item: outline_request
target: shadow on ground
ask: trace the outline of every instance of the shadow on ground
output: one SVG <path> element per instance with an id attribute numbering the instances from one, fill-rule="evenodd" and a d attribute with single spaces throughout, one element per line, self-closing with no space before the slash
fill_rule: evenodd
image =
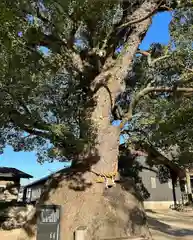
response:
<path id="1" fill-rule="evenodd" d="M 164 233 L 171 236 L 182 237 L 189 236 L 193 236 L 193 221 L 192 224 L 192 229 L 180 228 L 175 228 L 171 226 L 168 224 L 164 223 L 160 221 L 155 218 L 148 216 L 148 222 L 149 226 L 152 230 L 159 231 L 159 232 Z"/>

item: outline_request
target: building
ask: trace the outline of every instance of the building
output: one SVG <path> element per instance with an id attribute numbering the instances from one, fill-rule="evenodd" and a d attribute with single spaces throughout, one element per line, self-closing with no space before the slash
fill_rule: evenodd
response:
<path id="1" fill-rule="evenodd" d="M 174 204 L 174 195 L 175 193 L 176 202 L 178 203 L 182 202 L 182 195 L 181 188 L 178 180 L 177 183 L 174 187 L 170 178 L 168 181 L 169 182 L 161 183 L 158 177 L 158 170 L 155 166 L 151 168 L 146 165 L 144 157 L 137 160 L 140 161 L 140 162 L 142 166 L 142 170 L 139 174 L 142 180 L 144 186 L 148 193 L 149 193 L 149 197 L 145 199 L 144 204 L 145 208 L 149 209 L 158 208 L 168 208 L 172 205 Z"/>
<path id="2" fill-rule="evenodd" d="M 23 187 L 23 200 L 28 203 L 34 203 L 39 199 L 44 188 L 45 183 L 54 175 L 59 173 L 63 171 L 65 172 L 66 169 L 68 169 L 69 168 L 64 168 L 51 174 L 33 182 L 28 184 Z"/>
<path id="3" fill-rule="evenodd" d="M 192 202 L 193 200 L 193 167 L 190 166 L 186 168 L 186 176 L 183 180 L 183 185 L 182 189 L 183 195 L 183 202 Z"/>
<path id="4" fill-rule="evenodd" d="M 186 177 L 185 170 L 181 168 L 173 162 L 171 157 L 155 147 L 149 143 L 138 145 L 138 151 L 128 149 L 124 144 L 120 144 L 120 152 L 123 151 L 123 158 L 119 160 L 120 164 L 119 169 L 122 174 L 127 177 L 130 176 L 134 179 L 139 175 L 139 183 L 136 183 L 144 201 L 145 208 L 168 208 L 175 203 L 182 202 L 183 198 L 182 189 L 182 181 Z M 162 167 L 164 165 L 169 171 L 173 179 L 170 178 L 167 183 L 161 183 L 158 176 L 158 168 L 161 164 Z M 134 162 L 136 163 L 138 175 L 133 175 L 132 170 Z M 146 194 L 146 197 L 142 196 Z M 133 159 L 133 154 L 135 156 Z"/>
<path id="5" fill-rule="evenodd" d="M 8 201 L 17 200 L 18 198 L 20 186 L 20 179 L 23 178 L 33 178 L 32 176 L 19 170 L 15 168 L 4 167 L 0 167 L 0 201 Z"/>
<path id="6" fill-rule="evenodd" d="M 40 179 L 29 184 L 24 186 L 23 197 L 24 201 L 28 203 L 34 203 L 40 198 L 42 191 L 44 187 L 44 185 L 49 178 L 51 176 L 47 176 L 45 177 Z"/>

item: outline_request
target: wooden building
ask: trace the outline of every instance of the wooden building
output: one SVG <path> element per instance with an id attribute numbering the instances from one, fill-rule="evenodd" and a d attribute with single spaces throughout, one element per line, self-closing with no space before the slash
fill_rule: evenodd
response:
<path id="1" fill-rule="evenodd" d="M 142 180 L 144 186 L 148 192 L 150 196 L 146 199 L 144 199 L 144 207 L 150 209 L 157 208 L 161 209 L 162 208 L 168 208 L 172 205 L 174 204 L 174 192 L 175 190 L 175 194 L 176 202 L 178 203 L 182 202 L 182 194 L 179 179 L 177 182 L 174 187 L 171 179 L 168 179 L 168 181 L 164 183 L 161 183 L 159 178 L 158 175 L 158 169 L 155 167 L 151 167 L 151 168 L 146 165 L 145 160 L 143 157 L 139 157 L 138 160 L 141 164 L 142 166 L 142 170 L 139 174 Z M 172 188 L 175 187 L 175 189 Z"/>
<path id="2" fill-rule="evenodd" d="M 40 197 L 43 190 L 44 186 L 46 182 L 49 178 L 51 176 L 47 176 L 45 177 L 40 179 L 29 184 L 24 186 L 23 196 L 24 202 L 29 203 L 35 203 Z"/>
<path id="3" fill-rule="evenodd" d="M 0 167 L 0 201 L 8 201 L 17 200 L 20 187 L 20 182 L 21 178 L 32 178 L 32 176 L 19 170 L 15 168 L 5 167 Z"/>
<path id="4" fill-rule="evenodd" d="M 59 170 L 47 176 L 33 182 L 28 184 L 23 187 L 23 198 L 24 202 L 30 203 L 34 203 L 39 199 L 44 188 L 45 187 L 45 183 L 54 175 L 64 171 L 64 173 L 66 169 L 68 169 L 69 168 L 66 168 Z"/>
<path id="5" fill-rule="evenodd" d="M 145 143 L 143 144 L 139 144 L 137 150 L 130 150 L 123 144 L 120 145 L 120 149 L 123 153 L 123 160 L 121 160 L 119 168 L 121 172 L 123 169 L 123 174 L 127 177 L 129 176 L 129 172 L 124 173 L 124 169 L 132 169 L 135 160 L 137 162 L 141 169 L 139 172 L 139 176 L 141 179 L 141 183 L 136 183 L 138 186 L 143 185 L 143 189 L 139 186 L 139 191 L 146 189 L 149 196 L 145 198 L 142 196 L 144 200 L 144 204 L 145 208 L 168 208 L 176 203 L 182 202 L 183 198 L 181 188 L 181 182 L 185 177 L 185 170 L 177 165 L 175 163 L 171 157 L 155 147 L 149 143 Z M 168 170 L 170 172 L 168 182 L 161 183 L 158 176 L 158 170 L 159 166 L 165 166 Z M 129 155 L 131 156 L 129 160 Z M 133 154 L 135 156 L 133 159 Z M 136 178 L 132 176 L 131 176 L 131 177 Z"/>

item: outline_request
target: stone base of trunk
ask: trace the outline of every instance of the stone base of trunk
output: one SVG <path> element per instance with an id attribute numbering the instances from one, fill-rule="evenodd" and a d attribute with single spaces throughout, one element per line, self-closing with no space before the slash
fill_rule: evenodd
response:
<path id="1" fill-rule="evenodd" d="M 116 186 L 106 189 L 104 183 L 94 183 L 89 186 L 89 184 L 84 182 L 85 188 L 80 188 L 75 189 L 74 185 L 70 184 L 66 178 L 61 180 L 56 183 L 56 179 L 54 179 L 55 184 L 50 183 L 47 191 L 42 198 L 40 204 L 54 204 L 61 205 L 62 209 L 61 218 L 61 240 L 70 240 L 74 239 L 74 232 L 80 227 L 86 227 L 86 239 L 91 240 L 116 238 L 132 236 L 143 236 L 151 240 L 151 236 L 147 225 L 147 221 L 143 206 L 133 186 L 133 182 L 129 180 L 116 184 Z M 36 231 L 36 219 L 35 217 L 26 225 L 25 229 L 28 236 L 26 239 L 34 239 L 34 234 Z"/>

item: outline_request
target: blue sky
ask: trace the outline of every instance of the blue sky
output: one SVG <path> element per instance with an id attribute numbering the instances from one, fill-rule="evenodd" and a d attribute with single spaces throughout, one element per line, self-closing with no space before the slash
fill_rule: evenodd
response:
<path id="1" fill-rule="evenodd" d="M 47 162 L 42 165 L 38 164 L 36 160 L 36 156 L 34 152 L 13 152 L 12 148 L 11 147 L 7 147 L 4 152 L 4 154 L 0 155 L 0 166 L 17 168 L 21 170 L 34 176 L 33 180 L 22 180 L 21 184 L 26 184 L 42 177 L 48 175 L 52 172 L 56 171 L 64 167 L 66 163 L 55 162 L 51 163 L 47 163 Z M 149 48 L 150 44 L 154 42 L 159 42 L 163 44 L 167 44 L 168 43 L 170 38 L 168 28 L 171 18 L 171 14 L 167 12 L 163 13 L 161 13 L 156 15 L 153 19 L 152 24 L 145 38 L 140 47 L 140 48 L 145 50 Z"/>

